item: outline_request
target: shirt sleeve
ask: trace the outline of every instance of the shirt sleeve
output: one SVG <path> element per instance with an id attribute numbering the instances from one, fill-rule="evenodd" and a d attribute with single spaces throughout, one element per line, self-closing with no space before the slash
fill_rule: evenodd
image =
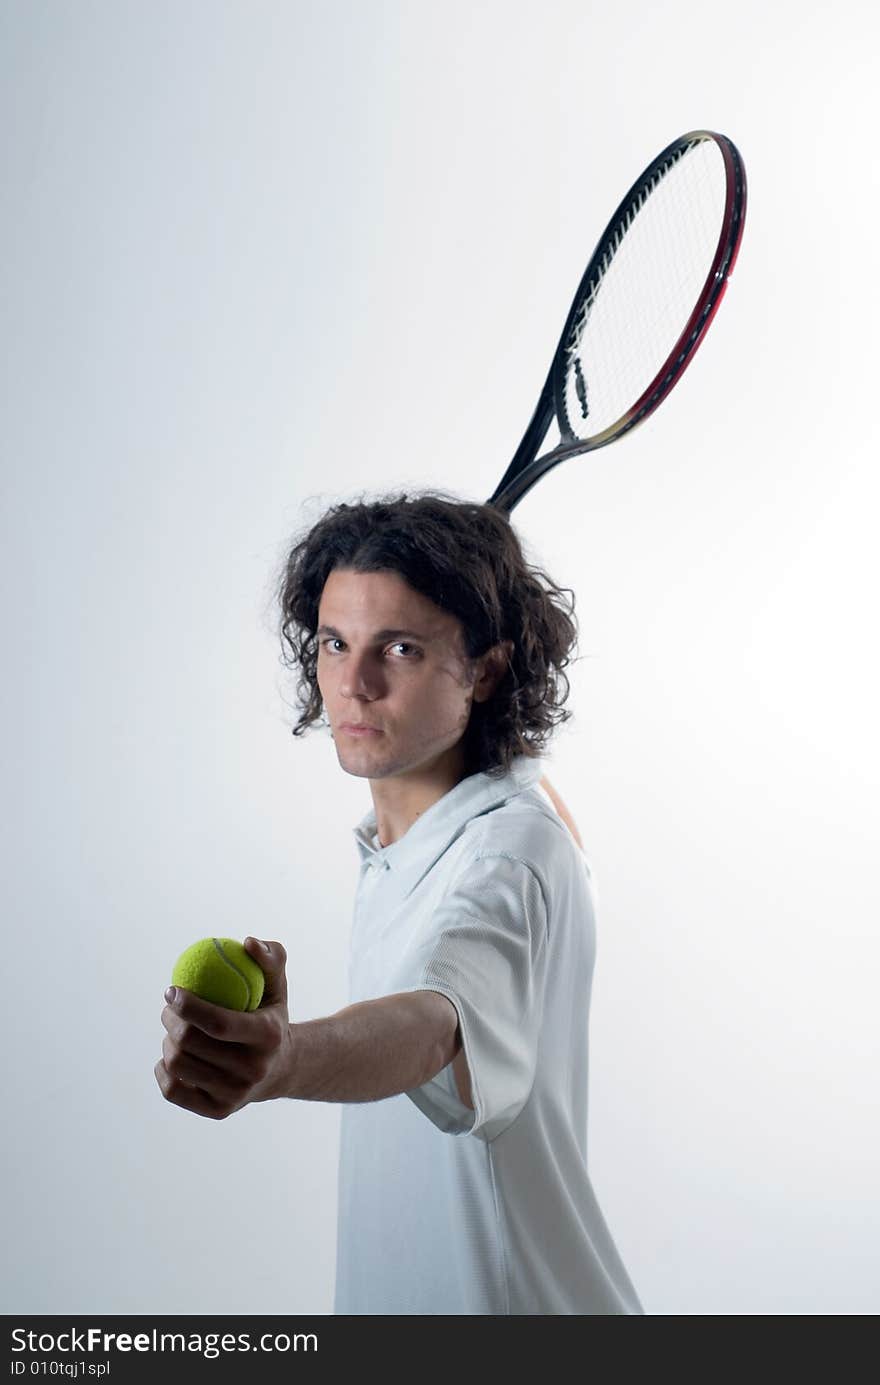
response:
<path id="1" fill-rule="evenodd" d="M 528 1099 L 534 1081 L 542 1018 L 548 946 L 548 912 L 542 887 L 532 868 L 517 857 L 500 853 L 482 853 L 467 866 L 435 911 L 421 982 L 410 990 L 433 989 L 445 995 L 456 1008 L 470 1077 L 473 1111 L 461 1102 L 451 1063 L 431 1080 L 406 1094 L 442 1131 L 454 1134 L 470 1133 L 490 1143 L 514 1121 Z"/>

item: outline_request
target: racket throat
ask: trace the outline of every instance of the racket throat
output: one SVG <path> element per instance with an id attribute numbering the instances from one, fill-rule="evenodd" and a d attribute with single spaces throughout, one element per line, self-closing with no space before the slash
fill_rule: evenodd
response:
<path id="1" fill-rule="evenodd" d="M 530 422 L 513 458 L 489 502 L 507 514 L 523 493 L 523 489 L 512 484 L 517 478 L 523 483 L 529 465 L 535 459 L 555 414 L 552 371 L 551 369 Z"/>

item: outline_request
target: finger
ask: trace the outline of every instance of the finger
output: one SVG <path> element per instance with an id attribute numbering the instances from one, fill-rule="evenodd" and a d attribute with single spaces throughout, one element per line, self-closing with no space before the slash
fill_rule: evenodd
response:
<path id="1" fill-rule="evenodd" d="M 279 1003 L 288 1006 L 288 988 L 286 974 L 287 953 L 283 945 L 277 941 L 270 942 L 249 936 L 244 941 L 244 947 L 264 972 L 265 980 L 264 993 L 260 1008 Z"/>
<path id="2" fill-rule="evenodd" d="M 214 1119 L 223 1119 L 230 1111 L 219 1106 L 208 1093 L 171 1076 L 165 1067 L 164 1060 L 159 1060 L 154 1069 L 154 1074 L 161 1091 L 166 1100 L 196 1114 Z"/>
<path id="3" fill-rule="evenodd" d="M 239 1012 L 207 1001 L 184 988 L 177 986 L 166 990 L 167 1004 L 161 1015 L 162 1022 L 168 1031 L 181 1035 L 184 1031 L 182 1026 L 193 1026 L 214 1039 L 227 1043 L 239 1043 L 245 1045 L 258 1043 L 265 1023 L 259 1011 L 249 1012 Z M 167 1000 L 172 989 L 175 993 L 173 999 Z"/>
<path id="4" fill-rule="evenodd" d="M 180 1081 L 189 1086 L 199 1087 L 212 1094 L 215 1088 L 222 1083 L 224 1072 L 220 1066 L 211 1063 L 186 1050 L 179 1047 L 170 1035 L 166 1035 L 162 1045 L 162 1056 L 166 1070 L 172 1079 Z"/>
<path id="5" fill-rule="evenodd" d="M 249 1065 L 243 1062 L 230 1061 L 227 1046 L 227 1053 L 217 1055 L 224 1061 L 214 1062 L 203 1058 L 185 1049 L 181 1050 L 170 1036 L 166 1036 L 162 1046 L 165 1068 L 172 1078 L 201 1089 L 216 1099 L 233 1094 L 237 1095 L 253 1086 L 253 1059 Z"/>
<path id="6" fill-rule="evenodd" d="M 246 1061 L 248 1053 L 258 1046 L 253 1040 L 259 1036 L 251 1035 L 252 1041 L 249 1045 L 213 1038 L 194 1023 L 186 1019 L 171 1006 L 167 1004 L 160 1016 L 163 1025 L 178 1048 L 220 1066 L 224 1065 L 229 1057 L 240 1056 L 242 1061 Z"/>

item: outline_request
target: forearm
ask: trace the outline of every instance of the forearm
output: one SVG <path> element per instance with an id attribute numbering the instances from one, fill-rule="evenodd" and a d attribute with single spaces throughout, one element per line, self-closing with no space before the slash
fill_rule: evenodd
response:
<path id="1" fill-rule="evenodd" d="M 449 1002 L 435 991 L 397 994 L 351 1005 L 330 1016 L 290 1025 L 289 1059 L 276 1093 L 280 1097 L 347 1103 L 379 1100 L 421 1086 L 450 1061 L 455 1050 L 455 1011 Z"/>

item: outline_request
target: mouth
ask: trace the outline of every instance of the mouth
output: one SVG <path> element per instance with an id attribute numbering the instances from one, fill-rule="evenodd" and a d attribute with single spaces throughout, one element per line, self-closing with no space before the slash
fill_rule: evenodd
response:
<path id="1" fill-rule="evenodd" d="M 339 730 L 349 735 L 360 736 L 367 736 L 375 734 L 381 734 L 381 730 L 368 724 L 362 723 L 342 723 Z"/>

